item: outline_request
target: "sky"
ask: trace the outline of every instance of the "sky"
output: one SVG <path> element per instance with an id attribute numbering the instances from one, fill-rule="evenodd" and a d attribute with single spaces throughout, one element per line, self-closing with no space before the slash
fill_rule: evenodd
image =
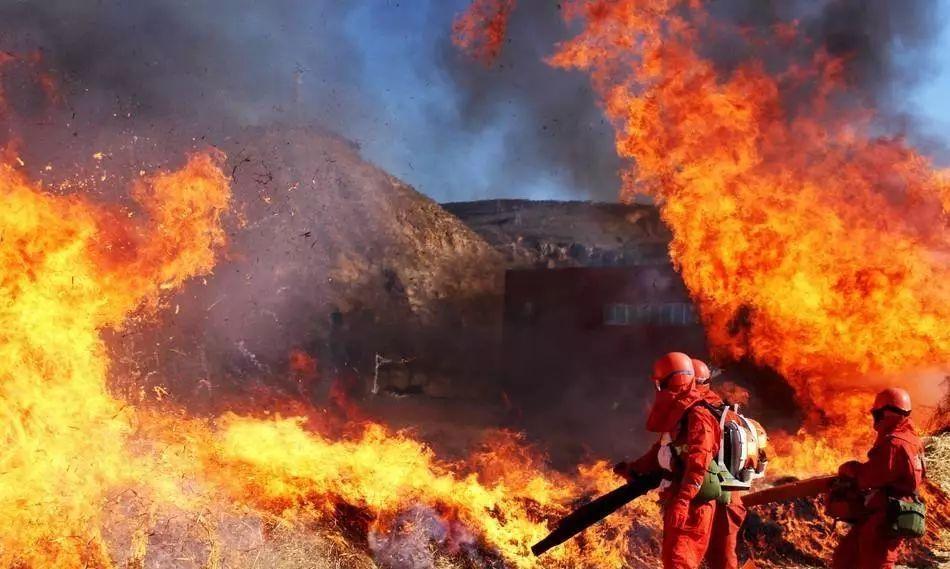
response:
<path id="1" fill-rule="evenodd" d="M 519 157 L 526 145 L 509 144 L 514 130 L 537 130 L 538 126 L 520 118 L 518 100 L 495 100 L 488 115 L 475 126 L 458 117 L 459 98 L 458 83 L 446 69 L 474 66 L 444 44 L 440 46 L 455 14 L 467 7 L 468 0 L 436 2 L 403 1 L 372 2 L 352 11 L 346 18 L 345 30 L 352 38 L 365 66 L 360 89 L 372 102 L 363 116 L 339 128 L 360 143 L 365 157 L 440 202 L 498 197 L 542 199 L 611 199 L 616 195 L 618 181 L 608 178 L 595 187 L 578 188 L 570 174 L 558 169 L 555 161 L 511 176 L 500 175 L 498 169 L 521 159 L 530 164 L 537 163 L 529 153 Z M 938 162 L 946 163 L 946 148 L 950 148 L 950 0 L 941 0 L 934 15 L 941 31 L 925 51 L 927 64 L 921 69 L 914 68 L 922 63 L 919 52 L 903 54 L 898 41 L 895 58 L 910 69 L 914 80 L 894 81 L 885 89 L 895 109 L 907 115 L 905 128 L 910 139 L 924 147 Z M 433 136 L 450 139 L 433 145 Z M 609 130 L 601 129 L 598 133 L 609 138 Z"/>
<path id="2" fill-rule="evenodd" d="M 580 188 L 569 171 L 556 160 L 538 161 L 535 136 L 544 138 L 544 126 L 535 120 L 539 117 L 525 114 L 520 102 L 532 89 L 514 80 L 505 93 L 496 98 L 480 93 L 473 96 L 479 101 L 464 100 L 471 94 L 460 92 L 460 83 L 498 74 L 468 59 L 447 42 L 454 17 L 468 6 L 469 0 L 391 0 L 361 4 L 348 15 L 344 25 L 362 59 L 361 91 L 366 98 L 365 112 L 334 128 L 360 143 L 364 157 L 440 202 L 472 200 L 499 197 L 541 199 L 612 199 L 617 193 L 619 180 Z M 609 150 L 609 128 L 602 124 L 604 150 Z M 534 53 L 535 66 L 543 68 L 542 53 Z M 550 69 L 550 75 L 564 74 L 565 84 L 569 78 L 565 72 Z M 591 113 L 600 118 L 591 98 Z M 574 82 L 585 80 L 575 73 Z M 551 120 L 558 120 L 555 108 Z"/>
<path id="3" fill-rule="evenodd" d="M 436 58 L 437 39 L 451 24 L 453 10 L 422 8 L 408 9 L 405 0 L 401 2 L 386 2 L 385 8 L 365 6 L 352 12 L 345 25 L 354 38 L 364 61 L 363 90 L 371 100 L 364 115 L 341 128 L 360 143 L 365 157 L 438 201 L 475 198 L 493 193 L 492 164 L 501 162 L 506 127 L 502 121 L 488 121 L 476 129 L 465 129 L 458 123 L 456 94 L 450 77 L 431 61 Z M 555 194 L 557 190 L 551 186 L 540 191 L 522 187 L 516 191 L 535 195 Z M 451 137 L 451 143 L 433 145 L 432 137 Z M 468 2 L 447 2 L 461 11 Z"/>
<path id="4" fill-rule="evenodd" d="M 0 0 L 0 50 L 22 51 L 41 50 L 66 83 L 77 112 L 113 116 L 135 115 L 149 121 L 176 120 L 198 125 L 212 117 L 222 124 L 316 123 L 357 142 L 364 157 L 439 202 L 500 198 L 616 200 L 621 163 L 613 150 L 612 132 L 583 73 L 553 69 L 542 61 L 568 33 L 554 0 L 519 0 L 511 21 L 511 33 L 498 63 L 489 70 L 460 53 L 449 41 L 453 19 L 469 5 L 469 0 L 101 0 L 97 2 Z M 886 77 L 886 108 L 901 115 L 890 124 L 943 163 L 950 163 L 950 0 L 713 0 L 715 9 L 753 19 L 796 10 L 822 15 L 831 1 L 849 7 L 841 17 L 815 20 L 831 28 L 864 51 L 877 94 L 881 91 L 880 78 Z"/>
<path id="5" fill-rule="evenodd" d="M 950 146 L 950 0 L 940 0 L 939 11 L 934 16 L 938 19 L 941 31 L 932 46 L 934 68 L 928 71 L 918 83 L 905 90 L 899 85 L 894 87 L 898 94 L 905 92 L 907 97 L 906 111 L 911 114 L 920 118 L 924 132 L 946 146 Z"/>

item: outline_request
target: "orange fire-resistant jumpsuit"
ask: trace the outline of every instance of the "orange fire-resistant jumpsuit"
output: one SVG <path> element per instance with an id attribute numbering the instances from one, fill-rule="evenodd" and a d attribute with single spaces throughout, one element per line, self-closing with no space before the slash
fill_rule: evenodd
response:
<path id="1" fill-rule="evenodd" d="M 709 547 L 705 558 L 709 569 L 738 569 L 739 565 L 737 551 L 738 539 L 741 528 L 747 514 L 746 507 L 742 504 L 740 492 L 731 492 L 730 503 L 715 502 L 715 511 Z"/>
<path id="2" fill-rule="evenodd" d="M 697 398 L 697 402 L 685 410 L 672 435 L 672 447 L 684 449 L 678 454 L 669 477 L 671 483 L 662 491 L 661 498 L 664 504 L 664 520 L 662 551 L 663 568 L 668 569 L 694 569 L 700 566 L 710 542 L 716 505 L 715 501 L 693 502 L 701 486 L 707 467 L 718 452 L 721 439 L 719 422 L 711 411 L 699 403 L 698 399 L 704 399 L 715 405 L 722 404 L 718 397 L 710 393 Z M 658 457 L 661 446 L 658 442 L 644 455 L 629 465 L 629 470 L 638 474 L 647 474 L 661 470 Z"/>
<path id="3" fill-rule="evenodd" d="M 924 477 L 923 446 L 910 419 L 903 417 L 879 430 L 877 440 L 868 454 L 868 461 L 863 463 L 853 461 L 842 465 L 838 475 L 853 477 L 860 489 L 870 492 L 866 502 L 868 513 L 864 519 L 852 527 L 848 534 L 842 539 L 834 553 L 832 565 L 834 569 L 893 569 L 897 561 L 899 548 L 903 540 L 889 533 L 887 514 L 888 497 L 911 499 L 917 491 Z"/>

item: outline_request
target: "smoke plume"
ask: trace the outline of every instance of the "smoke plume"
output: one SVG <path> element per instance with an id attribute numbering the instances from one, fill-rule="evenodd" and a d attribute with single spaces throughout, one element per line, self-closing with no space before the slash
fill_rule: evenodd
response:
<path id="1" fill-rule="evenodd" d="M 211 126 L 315 121 L 361 144 L 365 156 L 440 201 L 509 196 L 616 199 L 619 165 L 607 126 L 583 75 L 550 68 L 544 60 L 571 31 L 562 22 L 560 4 L 543 0 L 521 0 L 512 12 L 499 57 L 491 67 L 470 59 L 452 45 L 453 20 L 470 5 L 467 0 L 400 2 L 278 0 L 273 2 L 207 0 L 196 3 L 156 1 L 79 3 L 63 0 L 35 3 L 0 0 L 0 49 L 21 52 L 39 49 L 61 78 L 73 124 L 125 117 L 207 135 Z M 906 86 L 926 76 L 933 63 L 927 52 L 938 29 L 935 0 L 885 1 L 763 2 L 748 0 L 726 0 L 709 4 L 714 16 L 750 29 L 767 30 L 779 21 L 796 20 L 809 37 L 832 53 L 848 57 L 850 78 L 883 107 L 897 109 Z M 716 46 L 724 63 L 741 56 L 736 46 Z M 913 133 L 915 117 L 893 117 Z"/>

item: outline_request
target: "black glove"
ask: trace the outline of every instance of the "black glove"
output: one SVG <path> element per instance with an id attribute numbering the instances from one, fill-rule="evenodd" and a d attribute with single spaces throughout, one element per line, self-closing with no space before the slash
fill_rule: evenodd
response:
<path id="1" fill-rule="evenodd" d="M 614 474 L 623 478 L 628 481 L 633 475 L 630 464 L 627 462 L 619 462 L 613 466 L 613 472 Z"/>

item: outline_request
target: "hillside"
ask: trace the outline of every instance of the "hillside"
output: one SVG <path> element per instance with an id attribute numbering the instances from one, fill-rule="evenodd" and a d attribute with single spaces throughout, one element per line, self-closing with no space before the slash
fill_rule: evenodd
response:
<path id="1" fill-rule="evenodd" d="M 667 248 L 671 235 L 660 219 L 656 208 L 648 205 L 607 203 L 512 200 L 489 200 L 485 201 L 446 203 L 442 207 L 458 217 L 502 254 L 509 268 L 544 268 L 590 266 L 621 266 L 668 263 Z"/>
<path id="2" fill-rule="evenodd" d="M 226 256 L 209 279 L 192 284 L 172 301 L 176 306 L 162 317 L 161 325 L 123 338 L 123 361 L 133 368 L 144 360 L 160 362 L 165 375 L 190 396 L 205 397 L 202 380 L 224 377 L 239 385 L 249 377 L 285 375 L 290 350 L 299 347 L 317 358 L 323 370 L 338 376 L 340 368 L 352 369 L 364 384 L 371 380 L 375 355 L 415 358 L 423 370 L 453 372 L 466 367 L 467 358 L 492 341 L 499 327 L 502 257 L 474 232 L 427 197 L 363 160 L 354 144 L 315 128 L 278 128 L 248 128 L 217 144 L 227 155 L 227 169 L 232 175 L 236 215 Z M 464 389 L 465 374 L 454 374 L 456 385 L 448 389 Z"/>

